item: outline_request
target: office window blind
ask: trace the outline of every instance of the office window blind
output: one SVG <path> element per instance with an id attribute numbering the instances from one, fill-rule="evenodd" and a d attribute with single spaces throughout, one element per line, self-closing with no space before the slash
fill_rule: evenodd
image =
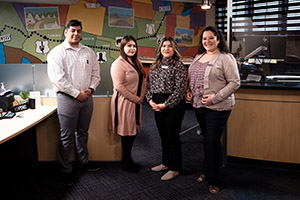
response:
<path id="1" fill-rule="evenodd" d="M 267 0 L 232 0 L 232 31 L 236 36 L 240 35 L 249 34 L 266 34 L 267 31 L 270 34 L 282 35 L 291 34 L 300 34 L 300 0 L 285 0 L 281 1 Z M 215 2 L 216 10 L 216 24 L 219 30 L 226 34 L 227 30 L 227 0 L 219 0 Z"/>

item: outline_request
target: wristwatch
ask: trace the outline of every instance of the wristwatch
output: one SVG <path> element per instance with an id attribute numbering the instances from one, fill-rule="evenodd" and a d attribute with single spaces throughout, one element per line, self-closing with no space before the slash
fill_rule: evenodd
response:
<path id="1" fill-rule="evenodd" d="M 94 89 L 90 87 L 89 89 L 91 90 L 91 94 L 93 94 L 94 93 Z"/>

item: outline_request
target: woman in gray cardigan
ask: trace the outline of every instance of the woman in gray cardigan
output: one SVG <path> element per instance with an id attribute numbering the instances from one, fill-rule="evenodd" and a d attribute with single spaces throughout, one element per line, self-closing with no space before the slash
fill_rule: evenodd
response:
<path id="1" fill-rule="evenodd" d="M 209 189 L 210 193 L 218 193 L 220 190 L 220 178 L 219 167 L 221 159 L 220 154 L 221 144 L 220 140 L 228 118 L 235 102 L 233 93 L 240 87 L 240 79 L 236 61 L 234 57 L 230 54 L 223 37 L 221 33 L 214 27 L 208 26 L 202 32 L 200 38 L 200 45 L 198 54 L 193 61 L 189 68 L 189 90 L 187 94 L 187 100 L 192 101 L 196 117 L 204 137 L 204 168 L 202 173 L 198 179 L 198 182 L 208 181 Z"/>

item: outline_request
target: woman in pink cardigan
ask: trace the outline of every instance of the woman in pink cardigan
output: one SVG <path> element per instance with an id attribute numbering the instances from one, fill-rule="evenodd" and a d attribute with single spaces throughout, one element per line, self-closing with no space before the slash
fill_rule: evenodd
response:
<path id="1" fill-rule="evenodd" d="M 146 74 L 142 65 L 137 57 L 137 43 L 135 38 L 129 35 L 122 38 L 120 49 L 120 56 L 112 63 L 111 70 L 111 75 L 113 83 L 114 91 L 111 101 L 112 127 L 114 131 L 122 137 L 122 156 L 121 165 L 124 170 L 130 172 L 135 173 L 139 172 L 139 167 L 133 160 L 131 154 L 131 150 L 135 140 L 137 132 L 136 125 L 137 124 L 141 126 L 141 120 L 142 104 L 146 90 Z"/>

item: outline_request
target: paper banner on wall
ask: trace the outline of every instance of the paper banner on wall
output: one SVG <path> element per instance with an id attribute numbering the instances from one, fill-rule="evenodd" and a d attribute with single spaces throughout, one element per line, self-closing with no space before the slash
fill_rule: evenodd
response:
<path id="1" fill-rule="evenodd" d="M 86 8 L 85 5 L 86 1 L 80 0 L 79 1 L 77 5 L 70 5 L 69 10 L 68 9 L 67 21 L 71 20 L 72 19 L 79 19 L 82 23 L 84 33 L 85 32 L 87 32 L 96 35 L 102 36 L 105 13 L 105 8 L 103 7 L 96 8 L 90 9 L 92 8 Z"/>

